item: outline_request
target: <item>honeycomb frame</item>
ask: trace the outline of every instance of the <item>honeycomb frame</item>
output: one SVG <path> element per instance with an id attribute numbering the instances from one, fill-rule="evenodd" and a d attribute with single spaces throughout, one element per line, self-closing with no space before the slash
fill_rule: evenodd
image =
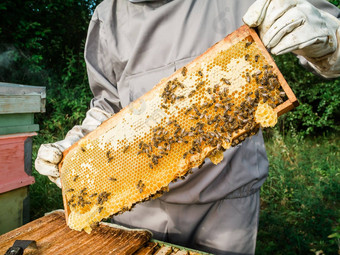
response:
<path id="1" fill-rule="evenodd" d="M 216 95 L 218 90 L 222 102 L 223 92 L 236 97 L 240 95 L 240 99 L 235 99 L 236 105 L 230 105 L 233 112 L 239 111 L 237 107 L 242 107 L 241 102 L 254 100 L 251 89 L 244 91 L 248 86 L 259 87 L 258 77 L 264 77 L 263 71 L 274 75 L 278 87 L 276 94 L 269 98 L 275 97 L 275 102 L 272 98 L 273 111 L 279 116 L 289 111 L 298 105 L 297 99 L 254 30 L 244 25 L 210 48 L 200 56 L 167 78 L 161 80 L 154 88 L 103 123 L 99 127 L 72 146 L 63 153 L 64 159 L 71 152 L 78 150 L 80 154 L 95 146 L 103 146 L 99 141 L 97 145 L 90 142 L 104 136 L 110 136 L 110 132 L 120 125 L 125 116 L 140 115 L 145 103 L 153 101 L 156 95 L 162 95 L 159 103 L 148 107 L 161 107 L 167 114 L 167 127 L 171 125 L 169 130 L 164 129 L 165 115 L 159 114 L 149 116 L 145 116 L 145 123 L 150 122 L 154 135 L 148 137 L 152 143 L 161 136 L 165 136 L 165 132 L 180 133 L 190 135 L 189 128 L 180 128 L 175 117 L 169 120 L 168 116 L 179 114 L 186 114 L 188 119 L 192 118 L 199 122 L 202 117 L 208 122 L 210 117 L 203 108 L 207 103 L 211 94 Z M 219 163 L 223 158 L 223 150 L 240 142 L 245 139 L 245 135 L 251 135 L 256 132 L 249 132 L 258 129 L 258 125 L 253 125 L 249 128 L 244 126 L 231 134 L 227 142 L 219 143 L 204 147 L 203 150 L 188 156 L 190 152 L 179 152 L 183 157 L 179 166 L 181 170 L 170 178 L 172 182 L 177 178 L 181 178 L 190 172 L 191 168 L 201 166 L 206 157 L 210 157 L 213 163 Z M 205 64 L 217 56 L 223 60 L 223 53 L 233 47 L 238 50 L 243 47 L 247 50 L 253 50 L 254 54 L 248 54 L 232 58 L 242 62 L 234 62 L 235 68 L 242 64 L 247 67 L 247 60 L 252 57 L 258 66 L 262 66 L 261 73 L 257 70 L 258 74 L 254 75 L 254 69 L 249 70 L 246 68 L 227 75 L 231 77 L 230 81 L 222 78 L 213 86 L 212 84 L 207 85 L 204 77 L 206 73 L 214 73 L 213 67 Z M 158 167 L 162 167 L 162 156 L 170 152 L 163 148 L 164 143 L 154 147 L 158 152 L 157 158 L 153 156 L 148 159 L 147 155 L 152 148 L 148 142 L 138 143 L 139 150 L 136 156 L 143 157 L 144 162 L 150 160 L 148 164 L 151 172 Z M 67 223 L 71 210 L 72 200 L 76 196 L 70 197 L 70 188 L 62 182 L 62 187 L 63 200 Z M 153 188 L 155 189 L 142 199 L 138 198 L 137 203 L 152 198 L 157 197 L 167 190 L 167 185 Z M 111 196 L 111 192 L 101 192 L 95 200 L 91 199 L 100 205 L 106 202 Z M 185 112 L 178 106 L 183 99 L 195 102 Z M 146 184 L 139 179 L 134 187 L 142 194 L 150 183 Z M 107 164 L 114 162 L 113 150 L 105 147 Z M 233 80 L 242 79 L 248 84 L 244 85 L 241 91 L 240 86 L 233 88 Z M 77 204 L 84 208 L 84 212 L 88 211 L 89 205 L 83 200 L 78 200 Z M 122 160 L 125 152 L 131 149 L 126 145 L 120 145 Z M 121 204 L 121 211 L 129 210 L 134 204 Z M 213 107 L 215 112 L 221 111 L 219 105 L 212 96 L 214 103 Z M 270 108 L 262 96 L 260 104 L 265 104 L 264 109 Z M 64 161 L 59 164 L 61 175 L 66 171 L 63 167 Z M 110 176 L 107 181 L 116 182 L 118 176 Z M 82 189 L 77 193 L 78 198 L 88 192 Z M 284 93 L 283 99 L 278 96 L 279 87 Z M 96 222 L 110 215 L 106 212 L 105 217 L 96 217 Z M 206 131 L 211 136 L 220 136 L 214 132 Z M 203 127 L 196 126 L 196 131 L 201 132 Z M 217 70 L 217 78 L 223 70 Z M 187 141 L 178 139 L 176 142 L 182 143 Z M 78 175 L 74 175 L 73 181 L 77 181 Z M 99 206 L 99 215 L 104 207 Z M 221 90 L 224 85 L 229 90 Z M 189 81 L 180 83 L 188 77 Z M 163 127 L 158 125 L 161 119 Z M 248 120 L 242 117 L 241 121 Z M 189 80 L 187 73 L 191 75 Z M 196 101 L 200 100 L 200 105 Z"/>

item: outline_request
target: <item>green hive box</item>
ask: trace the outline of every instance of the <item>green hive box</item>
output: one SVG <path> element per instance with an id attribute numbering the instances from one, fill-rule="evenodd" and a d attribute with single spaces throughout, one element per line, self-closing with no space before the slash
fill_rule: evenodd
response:
<path id="1" fill-rule="evenodd" d="M 45 112 L 45 102 L 46 98 L 45 87 L 30 86 L 4 83 L 0 83 L 0 176 L 0 206 L 1 210 L 0 219 L 0 235 L 16 228 L 29 221 L 29 196 L 28 198 L 29 185 L 34 184 L 34 177 L 31 176 L 32 168 L 32 138 L 39 129 L 38 125 L 34 123 L 34 113 Z"/>

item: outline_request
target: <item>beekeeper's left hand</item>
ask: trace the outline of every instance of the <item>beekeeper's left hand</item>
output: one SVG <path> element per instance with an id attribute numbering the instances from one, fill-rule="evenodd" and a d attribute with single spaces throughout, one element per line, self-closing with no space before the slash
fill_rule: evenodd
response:
<path id="1" fill-rule="evenodd" d="M 257 0 L 248 10 L 242 19 L 249 27 L 257 27 L 261 38 L 264 44 L 272 53 L 277 55 L 289 52 L 293 52 L 298 55 L 303 56 L 318 73 L 327 78 L 331 78 L 340 76 L 340 21 L 335 17 L 330 14 L 318 9 L 305 0 Z"/>

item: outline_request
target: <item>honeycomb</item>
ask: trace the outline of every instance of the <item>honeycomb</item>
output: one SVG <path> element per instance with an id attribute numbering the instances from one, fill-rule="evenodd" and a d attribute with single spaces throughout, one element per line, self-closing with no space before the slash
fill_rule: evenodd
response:
<path id="1" fill-rule="evenodd" d="M 92 227 L 103 219 L 132 209 L 135 204 L 160 196 L 168 190 L 169 183 L 184 178 L 193 168 L 202 166 L 208 156 L 215 165 L 223 160 L 223 151 L 238 144 L 247 138 L 257 133 L 260 126 L 267 127 L 275 125 L 277 120 L 277 113 L 274 109 L 285 101 L 286 95 L 280 86 L 282 82 L 281 75 L 269 55 L 259 41 L 243 27 L 242 31 L 236 31 L 214 46 L 201 56 L 162 81 L 149 92 L 128 106 L 104 123 L 96 130 L 84 138 L 67 152 L 61 167 L 61 177 L 65 206 L 69 211 L 67 222 L 70 228 L 81 231 L 91 232 Z"/>

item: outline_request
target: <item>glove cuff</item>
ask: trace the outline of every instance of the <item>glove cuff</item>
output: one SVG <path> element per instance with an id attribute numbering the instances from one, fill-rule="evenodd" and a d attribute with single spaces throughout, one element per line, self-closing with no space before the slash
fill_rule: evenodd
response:
<path id="1" fill-rule="evenodd" d="M 96 107 L 94 107 L 87 111 L 86 116 L 81 125 L 77 125 L 72 128 L 66 135 L 64 139 L 55 143 L 54 143 L 62 152 L 68 148 L 79 140 L 86 135 L 97 128 L 102 122 L 109 118 L 112 114 L 109 113 L 103 110 Z"/>
<path id="2" fill-rule="evenodd" d="M 335 37 L 337 46 L 336 51 L 331 54 L 329 54 L 321 58 L 312 58 L 304 57 L 307 61 L 309 66 L 313 68 L 317 73 L 325 78 L 335 78 L 340 77 L 340 27 L 339 27 L 336 32 L 336 37 Z"/>

